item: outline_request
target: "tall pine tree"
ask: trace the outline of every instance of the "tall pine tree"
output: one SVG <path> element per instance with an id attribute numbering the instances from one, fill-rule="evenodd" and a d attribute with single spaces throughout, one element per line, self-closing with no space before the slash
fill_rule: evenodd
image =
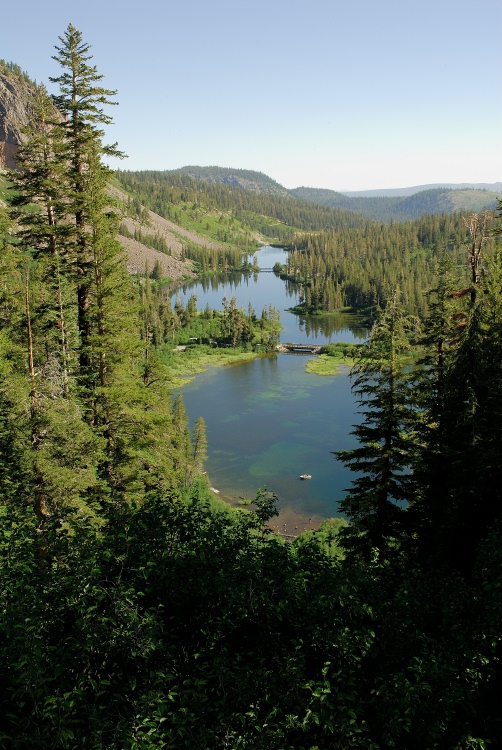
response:
<path id="1" fill-rule="evenodd" d="M 362 349 L 352 372 L 354 392 L 362 409 L 363 421 L 352 430 L 360 446 L 351 450 L 335 452 L 335 457 L 358 474 L 347 496 L 340 504 L 342 510 L 353 522 L 344 534 L 350 547 L 369 558 L 375 553 L 384 558 L 402 535 L 404 527 L 403 506 L 413 496 L 413 482 L 409 471 L 412 461 L 417 416 L 413 406 L 411 377 L 402 358 L 411 349 L 410 336 L 417 323 L 407 316 L 402 305 L 400 291 L 396 290 L 374 325 L 367 343 Z"/>
<path id="2" fill-rule="evenodd" d="M 59 85 L 59 94 L 53 97 L 54 102 L 63 116 L 60 126 L 64 132 L 68 149 L 68 178 L 71 189 L 70 198 L 70 208 L 74 216 L 77 238 L 76 268 L 78 276 L 77 298 L 78 306 L 78 327 L 81 340 L 80 355 L 80 373 L 85 385 L 89 387 L 89 381 L 92 377 L 90 366 L 89 339 L 91 335 L 90 291 L 93 275 L 92 242 L 88 227 L 91 211 L 93 170 L 103 171 L 102 156 L 123 156 L 114 145 L 105 145 L 102 140 L 104 133 L 99 126 L 111 123 L 111 117 L 104 112 L 103 105 L 116 104 L 111 98 L 117 93 L 98 85 L 103 77 L 94 65 L 89 64 L 93 56 L 89 54 L 90 46 L 83 41 L 81 32 L 70 23 L 64 35 L 60 37 L 61 45 L 56 47 L 58 54 L 53 57 L 63 69 L 62 75 L 49 79 Z"/>

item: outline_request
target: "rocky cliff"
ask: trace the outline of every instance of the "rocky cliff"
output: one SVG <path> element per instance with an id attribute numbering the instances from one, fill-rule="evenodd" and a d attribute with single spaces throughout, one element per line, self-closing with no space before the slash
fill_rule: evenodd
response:
<path id="1" fill-rule="evenodd" d="M 0 74 L 0 169 L 15 168 L 16 164 L 15 159 L 18 145 L 24 141 L 23 130 L 30 119 L 33 99 L 35 91 L 34 86 L 22 78 L 13 74 L 9 75 Z"/>

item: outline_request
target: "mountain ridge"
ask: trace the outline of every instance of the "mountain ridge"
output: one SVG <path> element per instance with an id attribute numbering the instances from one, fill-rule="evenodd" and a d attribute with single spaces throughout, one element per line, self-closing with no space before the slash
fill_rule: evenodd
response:
<path id="1" fill-rule="evenodd" d="M 470 189 L 500 193 L 502 194 L 502 181 L 492 183 L 476 183 L 472 182 L 456 183 L 441 182 L 400 188 L 385 188 L 354 191 L 339 190 L 338 192 L 349 197 L 392 197 L 409 196 L 415 193 L 438 189 L 444 189 L 463 190 Z"/>
<path id="2" fill-rule="evenodd" d="M 288 190 L 263 173 L 250 170 L 216 167 L 187 166 L 174 170 L 168 170 L 166 174 L 182 174 L 209 184 L 221 184 L 255 193 L 291 197 L 323 206 L 358 213 L 376 221 L 406 220 L 418 218 L 426 214 L 451 213 L 461 211 L 475 212 L 496 207 L 498 198 L 502 195 L 502 182 L 492 183 L 462 183 L 456 187 L 454 183 L 443 183 L 436 186 L 423 185 L 423 190 L 418 186 L 387 191 L 361 191 L 365 194 L 349 194 L 329 189 L 301 187 Z"/>
<path id="3" fill-rule="evenodd" d="M 179 175 L 211 185 L 219 184 L 230 189 L 240 189 L 250 195 L 269 196 L 271 200 L 297 200 L 310 202 L 324 208 L 349 212 L 375 221 L 407 220 L 417 218 L 425 214 L 451 213 L 458 211 L 478 212 L 486 208 L 491 209 L 497 206 L 497 200 L 502 194 L 502 182 L 490 183 L 444 183 L 392 189 L 347 192 L 316 188 L 303 187 L 288 189 L 269 176 L 259 171 L 215 166 L 201 166 L 189 165 L 173 170 L 144 170 L 143 174 Z M 18 66 L 0 60 L 0 169 L 16 167 L 15 159 L 18 145 L 25 139 L 24 128 L 31 117 L 32 103 L 36 85 Z M 325 228 L 325 223 L 317 229 Z"/>
<path id="4" fill-rule="evenodd" d="M 202 179 L 207 182 L 214 183 L 218 182 L 259 192 L 270 192 L 283 195 L 290 194 L 294 195 L 302 191 L 321 191 L 350 197 L 408 197 L 420 192 L 428 192 L 434 190 L 475 190 L 502 194 L 502 181 L 491 183 L 464 182 L 460 183 L 442 182 L 396 188 L 387 188 L 351 191 L 302 186 L 288 189 L 265 173 L 250 169 L 221 167 L 216 165 L 209 166 L 189 165 L 166 171 L 172 173 L 181 173 L 186 174 L 196 179 Z"/>
<path id="5" fill-rule="evenodd" d="M 196 179 L 200 179 L 210 183 L 218 183 L 225 184 L 232 187 L 240 187 L 244 189 L 256 192 L 280 195 L 288 195 L 289 191 L 272 178 L 261 172 L 253 170 L 228 168 L 215 166 L 186 166 L 178 169 L 168 171 L 185 174 Z"/>

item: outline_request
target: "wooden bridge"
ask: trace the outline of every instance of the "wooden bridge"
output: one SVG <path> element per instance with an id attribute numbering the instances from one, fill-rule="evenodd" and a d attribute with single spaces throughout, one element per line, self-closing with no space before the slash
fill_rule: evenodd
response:
<path id="1" fill-rule="evenodd" d="M 283 352 L 306 353 L 319 354 L 320 350 L 322 349 L 322 345 L 318 345 L 295 343 L 281 343 L 278 347 L 279 350 Z"/>

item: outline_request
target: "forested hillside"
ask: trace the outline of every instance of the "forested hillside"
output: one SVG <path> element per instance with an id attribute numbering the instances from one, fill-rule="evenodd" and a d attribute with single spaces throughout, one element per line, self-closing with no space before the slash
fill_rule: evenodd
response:
<path id="1" fill-rule="evenodd" d="M 385 306 L 396 287 L 400 288 L 407 311 L 423 318 L 427 310 L 427 294 L 431 287 L 438 264 L 447 255 L 456 272 L 459 286 L 466 286 L 468 267 L 465 261 L 467 248 L 479 239 L 477 234 L 482 233 L 482 242 L 490 249 L 495 245 L 490 230 L 493 214 L 485 212 L 481 215 L 483 228 L 472 223 L 472 215 L 450 214 L 424 217 L 418 220 L 387 225 L 370 222 L 364 228 L 297 235 L 294 249 L 289 253 L 287 265 L 282 273 L 301 287 L 302 295 L 298 311 L 310 313 L 331 312 L 339 308 L 348 306 L 360 310 L 372 310 Z"/>
<path id="2" fill-rule="evenodd" d="M 267 216 L 297 229 L 325 231 L 305 239 L 306 272 L 330 253 L 340 265 L 345 244 L 348 275 L 357 257 L 367 272 L 372 244 L 383 267 L 391 268 L 402 244 L 410 264 L 420 258 L 429 292 L 422 322 L 410 315 L 398 285 L 408 279 L 392 274 L 369 339 L 356 356 L 352 382 L 361 412 L 353 448 L 332 457 L 355 470 L 353 483 L 340 505 L 347 520 L 334 519 L 288 543 L 266 526 L 275 513 L 275 497 L 262 488 L 248 510 L 235 510 L 211 500 L 203 470 L 206 441 L 203 421 L 189 433 L 182 397 L 172 398 L 170 356 L 181 330 L 220 332 L 224 344 L 274 345 L 276 316 L 245 314 L 229 301 L 220 316 L 170 303 L 159 267 L 131 275 L 116 237 L 121 215 L 113 205 L 105 158 L 118 151 L 103 142 L 102 126 L 111 122 L 105 110 L 116 94 L 105 87 L 81 33 L 70 24 L 56 46 L 55 96 L 38 86 L 34 116 L 18 154 L 19 171 L 8 175 L 15 187 L 0 206 L 0 713 L 0 747 L 9 750 L 158 750 L 293 750 L 402 749 L 484 750 L 501 746 L 502 626 L 502 252 L 497 241 L 502 221 L 485 214 L 418 222 L 396 229 L 279 196 L 243 198 L 242 188 L 197 183 L 188 176 L 121 172 L 120 179 L 131 194 L 131 212 L 140 203 L 196 221 L 199 207 L 233 218 L 239 233 L 243 214 L 257 223 Z M 438 258 L 427 267 L 429 252 Z"/>
<path id="3" fill-rule="evenodd" d="M 205 232 L 214 240 L 245 248 L 256 247 L 257 239 L 261 238 L 286 243 L 291 241 L 296 230 L 315 231 L 321 227 L 336 228 L 363 226 L 367 219 L 354 213 L 322 206 L 306 201 L 299 201 L 291 196 L 247 189 L 230 185 L 220 181 L 209 182 L 206 178 L 199 179 L 181 171 L 158 171 L 131 172 L 119 170 L 116 174 L 122 186 L 149 208 L 183 226 Z"/>
<path id="4" fill-rule="evenodd" d="M 215 167 L 186 166 L 178 170 L 140 173 L 119 173 L 119 178 L 126 181 L 130 189 L 139 179 L 143 184 L 152 180 L 158 185 L 191 187 L 192 191 L 199 189 L 201 196 L 199 202 L 202 208 L 212 209 L 214 201 L 226 210 L 231 204 L 235 208 L 235 197 L 241 190 L 245 196 L 237 200 L 237 209 L 245 201 L 251 211 L 277 219 L 290 226 L 301 229 L 334 228 L 333 219 L 337 217 L 340 227 L 347 225 L 347 218 L 342 214 L 349 212 L 380 222 L 403 221 L 420 218 L 427 215 L 462 212 L 479 212 L 485 209 L 493 210 L 501 194 L 487 189 L 437 187 L 417 191 L 410 195 L 382 196 L 369 196 L 349 195 L 326 189 L 301 187 L 288 190 L 266 175 L 254 171 Z M 335 214 L 323 213 L 312 214 L 306 206 L 308 202 L 336 210 Z M 285 199 L 295 199 L 299 202 L 293 212 L 291 201 L 266 200 L 266 196 Z M 209 186 L 235 188 L 232 192 L 209 190 Z M 170 200 L 179 201 L 180 195 L 171 194 Z M 180 176 L 191 178 L 190 182 L 180 182 Z M 264 200 L 250 200 L 249 193 Z M 351 225 L 356 225 L 354 216 Z"/>
<path id="5" fill-rule="evenodd" d="M 441 190 L 422 192 L 406 198 L 347 198 L 340 194 L 341 206 L 335 209 L 295 198 L 274 189 L 279 186 L 264 175 L 243 170 L 225 170 L 217 168 L 187 167 L 173 172 L 117 172 L 119 182 L 129 196 L 129 214 L 141 217 L 147 207 L 174 224 L 207 237 L 213 247 L 210 253 L 188 239 L 183 239 L 183 255 L 194 262 L 196 270 L 203 273 L 242 265 L 242 253 L 253 251 L 260 242 L 280 242 L 292 248 L 286 273 L 289 279 L 302 286 L 304 299 L 299 311 L 330 312 L 340 307 L 369 308 L 382 304 L 398 283 L 410 311 L 423 316 L 426 306 L 425 297 L 435 265 L 443 252 L 448 248 L 460 268 L 470 238 L 468 229 L 469 217 L 488 202 L 493 204 L 496 196 L 480 191 Z M 474 195 L 473 207 L 463 210 L 448 197 L 455 194 Z M 372 201 L 376 202 L 375 216 L 385 217 L 379 222 L 363 216 Z M 395 209 L 382 211 L 382 204 L 395 202 Z M 400 216 L 399 204 L 403 206 L 401 221 L 386 221 Z M 359 199 L 361 213 L 354 213 L 353 208 Z M 421 217 L 413 220 L 403 218 L 410 214 Z M 413 201 L 417 209 L 410 210 Z"/>

